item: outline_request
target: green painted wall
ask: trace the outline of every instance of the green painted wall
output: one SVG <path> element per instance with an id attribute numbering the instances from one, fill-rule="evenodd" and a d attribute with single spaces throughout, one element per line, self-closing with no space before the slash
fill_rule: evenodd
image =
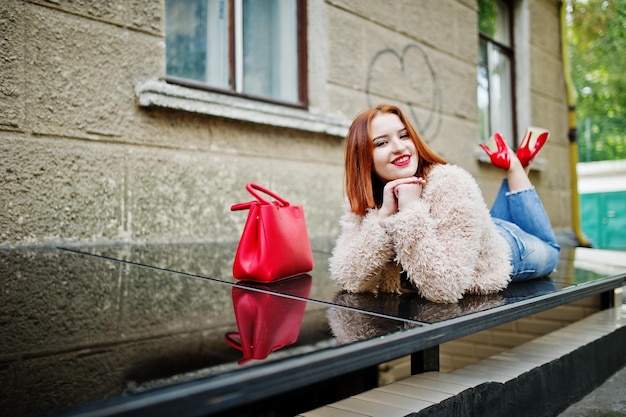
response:
<path id="1" fill-rule="evenodd" d="M 619 191 L 615 192 L 606 192 L 600 193 L 582 194 L 580 198 L 581 212 L 581 222 L 583 230 L 586 235 L 591 241 L 594 247 L 600 249 L 626 249 L 626 191 Z"/>

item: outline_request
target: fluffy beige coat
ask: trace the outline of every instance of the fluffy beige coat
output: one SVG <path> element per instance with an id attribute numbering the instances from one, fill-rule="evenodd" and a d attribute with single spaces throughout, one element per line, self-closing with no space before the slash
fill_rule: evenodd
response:
<path id="1" fill-rule="evenodd" d="M 356 215 L 347 208 L 341 220 L 341 232 L 329 262 L 331 278 L 347 292 L 401 292 L 400 273 L 404 270 L 413 286 L 428 300 L 443 303 L 453 303 L 463 298 L 464 293 L 488 294 L 500 291 L 508 285 L 512 268 L 510 262 L 508 245 L 496 230 L 478 185 L 472 176 L 462 168 L 449 164 L 434 166 L 429 174 L 420 199 L 410 206 L 384 220 L 382 225 L 378 218 L 378 209 L 370 209 L 365 216 Z"/>

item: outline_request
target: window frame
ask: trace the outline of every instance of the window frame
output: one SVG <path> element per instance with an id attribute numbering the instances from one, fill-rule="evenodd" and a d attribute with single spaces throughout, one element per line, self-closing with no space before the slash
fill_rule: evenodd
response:
<path id="1" fill-rule="evenodd" d="M 513 149 L 517 149 L 518 144 L 517 131 L 517 121 L 516 68 L 516 39 L 514 35 L 515 9 L 512 1 L 508 0 L 502 0 L 500 2 L 508 7 L 508 34 L 510 41 L 510 47 L 479 30 L 479 55 L 480 53 L 480 44 L 482 41 L 486 42 L 488 48 L 492 45 L 504 56 L 510 61 L 510 76 L 511 118 L 511 128 L 513 136 L 510 140 Z M 489 134 L 487 138 L 481 138 L 486 141 L 493 133 L 492 128 L 491 117 L 492 113 L 491 109 L 492 103 L 490 97 L 489 104 Z M 491 89 L 492 83 L 490 75 L 491 69 L 487 62 L 489 89 Z M 497 4 L 499 0 L 495 0 Z"/>
<path id="2" fill-rule="evenodd" d="M 241 33 L 241 27 L 236 27 L 236 4 L 242 5 L 240 0 L 228 0 L 228 41 L 229 89 L 222 88 L 198 81 L 166 74 L 164 78 L 167 83 L 178 85 L 195 89 L 213 92 L 226 95 L 240 97 L 246 99 L 296 108 L 307 109 L 309 104 L 308 87 L 307 14 L 307 0 L 296 0 L 297 38 L 297 52 L 298 102 L 289 102 L 266 96 L 261 96 L 237 91 L 236 78 L 237 78 L 236 67 L 238 63 L 236 59 L 236 33 Z"/>

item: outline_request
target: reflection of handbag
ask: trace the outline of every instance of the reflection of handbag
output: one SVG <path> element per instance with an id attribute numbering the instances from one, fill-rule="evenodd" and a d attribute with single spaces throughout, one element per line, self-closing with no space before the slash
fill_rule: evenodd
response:
<path id="1" fill-rule="evenodd" d="M 248 289 L 240 287 L 232 287 L 232 297 L 237 325 L 239 332 L 226 332 L 225 339 L 228 344 L 242 352 L 243 356 L 237 363 L 243 364 L 255 359 L 264 359 L 272 352 L 288 345 L 295 343 L 298 337 L 304 312 L 306 305 L 306 301 L 254 289 L 269 290 L 276 290 L 286 294 L 303 298 L 309 297 L 312 281 L 311 275 L 303 275 L 276 283 L 263 286 L 252 286 Z M 280 284 L 280 288 L 275 286 Z"/>
<path id="2" fill-rule="evenodd" d="M 251 280 L 265 283 L 287 277 L 305 273 L 313 269 L 313 260 L 311 247 L 306 226 L 303 207 L 293 205 L 276 194 L 261 186 L 253 183 L 248 183 L 245 188 L 258 200 L 232 205 L 231 210 L 239 210 L 250 209 L 237 250 L 233 266 L 233 276 L 240 280 Z M 256 190 L 260 191 L 273 197 L 275 201 L 269 202 L 261 197 Z"/>

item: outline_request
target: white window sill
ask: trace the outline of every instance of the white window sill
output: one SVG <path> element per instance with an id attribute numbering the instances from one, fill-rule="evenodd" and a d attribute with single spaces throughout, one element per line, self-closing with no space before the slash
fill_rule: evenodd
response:
<path id="1" fill-rule="evenodd" d="M 546 171 L 548 166 L 548 162 L 546 159 L 537 157 L 532 162 L 530 166 L 530 171 L 536 171 L 541 172 Z M 482 148 L 478 147 L 473 151 L 475 159 L 482 163 L 486 164 L 491 165 L 491 162 L 489 157 Z"/>
<path id="2" fill-rule="evenodd" d="M 204 91 L 171 84 L 161 81 L 153 80 L 136 84 L 135 88 L 140 107 L 155 107 L 178 110 L 273 126 L 296 129 L 311 132 L 321 133 L 344 138 L 349 127 L 350 121 L 310 113 L 304 110 L 251 100 L 245 98 Z"/>

